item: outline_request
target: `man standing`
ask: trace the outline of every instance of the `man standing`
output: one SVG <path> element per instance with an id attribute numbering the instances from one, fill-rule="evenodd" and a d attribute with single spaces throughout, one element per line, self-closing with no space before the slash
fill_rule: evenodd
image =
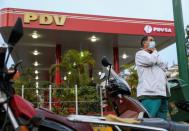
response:
<path id="1" fill-rule="evenodd" d="M 167 119 L 168 109 L 168 102 L 167 98 L 170 94 L 167 88 L 167 80 L 165 70 L 166 72 L 166 64 L 161 61 L 158 55 L 158 53 L 155 47 L 155 41 L 153 37 L 151 36 L 146 36 L 142 38 L 141 42 L 142 50 L 138 51 L 136 54 L 135 58 L 135 62 L 137 69 L 139 80 L 137 88 L 137 96 L 143 105 L 147 110 L 150 113 L 151 117 L 157 117 Z"/>

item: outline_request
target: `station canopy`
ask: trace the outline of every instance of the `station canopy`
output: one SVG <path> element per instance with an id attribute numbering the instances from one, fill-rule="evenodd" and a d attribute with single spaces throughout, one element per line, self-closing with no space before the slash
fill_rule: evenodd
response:
<path id="1" fill-rule="evenodd" d="M 130 63 L 134 62 L 135 53 L 141 48 L 140 42 L 141 38 L 145 35 L 149 35 L 154 36 L 157 44 L 157 49 L 160 50 L 166 47 L 175 42 L 175 37 L 174 22 L 172 21 L 161 20 L 139 19 L 118 17 L 77 14 L 57 12 L 41 11 L 21 9 L 11 8 L 6 8 L 1 10 L 0 11 L 0 30 L 4 38 L 7 39 L 6 37 L 9 36 L 10 30 L 13 25 L 18 17 L 22 18 L 24 25 L 24 35 L 23 37 L 16 46 L 13 52 L 12 57 L 15 62 L 21 59 L 23 60 L 22 67 L 32 67 L 34 62 L 37 60 L 40 64 L 39 66 L 34 68 L 39 69 L 41 80 L 49 80 L 49 67 L 53 64 L 55 64 L 56 58 L 55 56 L 56 52 L 56 45 L 59 44 L 61 45 L 61 54 L 70 49 L 75 49 L 80 51 L 84 50 L 88 50 L 92 53 L 95 60 L 96 64 L 94 71 L 95 74 L 102 69 L 101 60 L 102 56 L 107 56 L 113 64 L 113 47 L 118 47 L 119 65 Z M 34 50 L 38 50 L 41 54 L 37 56 L 32 55 Z M 121 58 L 123 54 L 127 55 L 126 59 Z"/>

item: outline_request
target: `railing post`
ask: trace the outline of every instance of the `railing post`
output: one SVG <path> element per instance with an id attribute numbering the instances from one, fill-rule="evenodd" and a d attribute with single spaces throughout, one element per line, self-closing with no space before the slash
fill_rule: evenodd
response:
<path id="1" fill-rule="evenodd" d="M 101 113 L 101 117 L 103 117 L 103 104 L 102 91 L 102 86 L 99 86 L 100 90 L 100 103 Z"/>
<path id="2" fill-rule="evenodd" d="M 75 103 L 76 111 L 76 115 L 78 115 L 78 92 L 77 83 L 75 86 Z"/>
<path id="3" fill-rule="evenodd" d="M 52 85 L 49 85 L 49 110 L 53 109 L 52 108 Z"/>
<path id="4" fill-rule="evenodd" d="M 21 94 L 22 98 L 24 98 L 24 85 L 22 85 Z"/>

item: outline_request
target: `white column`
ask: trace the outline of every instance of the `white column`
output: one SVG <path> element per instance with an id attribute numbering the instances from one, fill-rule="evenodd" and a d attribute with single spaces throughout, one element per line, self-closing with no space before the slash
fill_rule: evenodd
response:
<path id="1" fill-rule="evenodd" d="M 24 85 L 22 85 L 21 94 L 22 98 L 24 98 Z"/>
<path id="2" fill-rule="evenodd" d="M 75 87 L 75 103 L 76 111 L 76 115 L 78 115 L 78 88 L 76 84 Z"/>
<path id="3" fill-rule="evenodd" d="M 53 109 L 52 108 L 52 85 L 49 85 L 49 110 Z"/>
<path id="4" fill-rule="evenodd" d="M 99 86 L 100 90 L 100 103 L 101 113 L 101 117 L 103 117 L 103 104 L 102 91 L 102 86 Z"/>

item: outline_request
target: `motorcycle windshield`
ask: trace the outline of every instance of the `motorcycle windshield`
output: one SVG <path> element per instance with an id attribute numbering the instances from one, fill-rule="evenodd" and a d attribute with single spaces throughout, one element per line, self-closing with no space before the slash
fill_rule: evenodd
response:
<path id="1" fill-rule="evenodd" d="M 111 68 L 111 74 L 114 79 L 115 79 L 118 84 L 119 85 L 121 85 L 118 87 L 129 93 L 131 93 L 131 89 L 129 85 L 126 80 L 125 80 L 119 76 L 118 76 L 116 72 Z"/>

